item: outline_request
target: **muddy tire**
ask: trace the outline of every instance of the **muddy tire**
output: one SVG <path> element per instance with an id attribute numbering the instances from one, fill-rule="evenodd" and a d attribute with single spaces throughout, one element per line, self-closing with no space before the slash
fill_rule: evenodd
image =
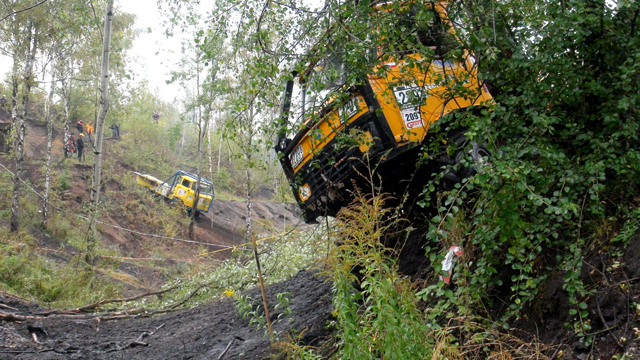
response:
<path id="1" fill-rule="evenodd" d="M 466 131 L 462 131 L 451 136 L 450 143 L 455 144 L 458 149 L 454 155 L 450 157 L 449 164 L 454 166 L 443 178 L 445 191 L 452 189 L 455 184 L 463 181 L 463 179 L 469 178 L 476 174 L 478 167 L 487 162 L 491 157 L 491 153 L 486 149 L 485 145 L 474 141 L 469 141 L 465 135 Z M 462 166 L 463 163 L 467 166 Z"/>
<path id="2" fill-rule="evenodd" d="M 186 208 L 187 213 L 190 218 L 192 214 L 192 210 L 194 210 L 190 207 L 187 207 L 189 208 Z M 200 217 L 200 211 L 198 211 L 196 210 L 194 218 L 197 219 Z"/>
<path id="3" fill-rule="evenodd" d="M 481 166 L 490 159 L 491 155 L 487 149 L 483 146 L 474 141 L 470 141 L 467 145 L 464 150 L 458 151 L 455 155 L 455 164 L 457 165 L 462 163 L 466 155 L 468 155 L 467 162 L 472 162 L 471 166 L 464 166 L 459 169 L 457 173 L 458 176 L 461 180 L 475 175 L 479 166 Z"/>

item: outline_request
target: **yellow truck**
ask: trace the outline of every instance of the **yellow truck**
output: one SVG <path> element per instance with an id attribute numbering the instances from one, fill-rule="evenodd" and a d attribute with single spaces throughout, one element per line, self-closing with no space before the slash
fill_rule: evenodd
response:
<path id="1" fill-rule="evenodd" d="M 320 215 L 334 215 L 352 199 L 352 192 L 356 186 L 370 193 L 372 185 L 398 199 L 410 194 L 414 202 L 423 185 L 446 165 L 457 165 L 470 155 L 476 163 L 484 161 L 488 153 L 481 145 L 467 140 L 462 129 L 445 132 L 446 138 L 429 136 L 430 125 L 449 113 L 476 112 L 493 101 L 486 86 L 478 79 L 476 62 L 472 54 L 465 51 L 456 56 L 446 56 L 442 50 L 444 41 L 449 48 L 459 43 L 447 15 L 446 2 L 425 2 L 421 4 L 437 18 L 430 23 L 440 29 L 423 29 L 418 34 L 432 34 L 415 40 L 436 50 L 434 58 L 426 59 L 416 52 L 385 54 L 383 49 L 373 49 L 379 59 L 387 59 L 378 65 L 354 86 L 327 84 L 331 89 L 316 95 L 306 87 L 310 80 L 328 67 L 340 68 L 347 73 L 340 60 L 308 62 L 305 66 L 308 70 L 293 74 L 293 79 L 287 82 L 281 109 L 281 125 L 275 150 L 280 154 L 280 162 L 307 221 L 312 222 Z M 434 156 L 436 160 L 419 166 L 423 146 L 439 148 Z M 444 177 L 456 182 L 470 174 L 469 168 L 459 167 L 463 173 L 450 172 Z M 406 15 L 407 21 L 413 21 L 415 5 Z M 355 145 L 343 140 L 347 136 L 359 138 Z M 294 127 L 290 120 L 291 114 L 301 119 Z M 367 163 L 376 171 L 372 176 L 368 175 Z M 380 13 L 391 10 L 378 7 Z M 376 184 L 369 184 L 369 179 L 373 179 Z M 451 151 L 452 145 L 460 149 Z"/>
<path id="2" fill-rule="evenodd" d="M 180 170 L 166 180 L 163 181 L 150 175 L 134 172 L 137 178 L 137 183 L 144 186 L 168 200 L 175 203 L 182 204 L 185 208 L 192 209 L 194 204 L 195 191 L 197 180 L 197 176 L 184 171 Z M 215 194 L 212 182 L 200 177 L 200 182 L 199 199 L 197 205 L 197 211 L 195 215 L 198 216 L 202 212 L 208 212 Z"/>

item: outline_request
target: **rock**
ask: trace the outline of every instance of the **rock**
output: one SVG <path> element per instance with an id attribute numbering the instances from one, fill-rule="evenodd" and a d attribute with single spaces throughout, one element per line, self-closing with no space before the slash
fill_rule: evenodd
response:
<path id="1" fill-rule="evenodd" d="M 576 351 L 583 352 L 587 352 L 589 349 L 589 347 L 584 344 L 585 343 L 581 341 L 577 341 L 573 343 L 573 347 Z M 583 358 L 584 360 L 584 357 Z"/>

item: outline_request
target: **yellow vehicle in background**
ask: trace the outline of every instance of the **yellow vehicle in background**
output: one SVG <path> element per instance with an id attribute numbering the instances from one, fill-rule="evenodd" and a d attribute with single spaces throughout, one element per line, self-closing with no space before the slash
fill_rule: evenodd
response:
<path id="1" fill-rule="evenodd" d="M 324 100 L 311 99 L 306 84 L 319 70 L 337 64 L 321 60 L 307 64 L 309 69 L 301 74 L 294 73 L 294 79 L 287 82 L 281 110 L 282 127 L 279 133 L 276 151 L 280 153 L 280 162 L 307 221 L 312 222 L 320 215 L 334 215 L 352 199 L 352 192 L 356 186 L 370 193 L 371 186 L 382 186 L 382 191 L 393 194 L 397 199 L 406 196 L 408 188 L 413 187 L 412 197 L 416 198 L 424 184 L 445 165 L 457 165 L 469 154 L 475 162 L 482 162 L 488 154 L 482 146 L 467 140 L 462 129 L 453 130 L 437 140 L 440 151 L 430 164 L 418 166 L 423 146 L 432 145 L 436 138 L 428 136 L 431 124 L 448 114 L 478 110 L 479 106 L 493 101 L 488 89 L 477 77 L 477 68 L 474 57 L 467 51 L 455 57 L 446 57 L 443 51 L 437 51 L 433 59 L 424 59 L 420 54 L 407 51 L 401 55 L 387 56 L 380 50 L 373 49 L 379 59 L 389 59 L 376 67 L 355 86 L 334 87 L 333 91 L 324 93 Z M 424 46 L 440 50 L 445 46 L 459 45 L 451 23 L 447 17 L 447 2 L 422 2 L 436 16 L 433 25 L 445 30 L 438 35 L 438 31 L 428 31 L 418 41 Z M 287 137 L 291 112 L 301 118 L 300 130 L 291 138 Z M 459 181 L 470 174 L 468 167 L 461 173 L 450 172 L 444 176 L 452 181 Z M 358 138 L 357 144 L 349 144 L 342 139 L 345 135 Z M 306 107 L 313 108 L 311 100 L 322 104 L 305 114 Z M 372 177 L 368 176 L 367 163 L 376 171 Z M 413 11 L 407 11 L 407 22 L 412 21 Z M 450 145 L 460 148 L 451 154 Z M 365 178 L 372 178 L 376 184 L 369 184 Z M 378 6 L 378 12 L 391 11 Z"/>
<path id="2" fill-rule="evenodd" d="M 134 172 L 137 178 L 137 183 L 146 187 L 152 191 L 162 196 L 169 201 L 181 204 L 188 209 L 192 209 L 194 204 L 195 191 L 197 180 L 197 176 L 184 171 L 180 170 L 165 181 L 160 180 L 150 175 Z M 199 199 L 197 205 L 197 211 L 195 215 L 198 216 L 202 212 L 208 212 L 215 194 L 212 182 L 200 177 L 200 182 Z"/>

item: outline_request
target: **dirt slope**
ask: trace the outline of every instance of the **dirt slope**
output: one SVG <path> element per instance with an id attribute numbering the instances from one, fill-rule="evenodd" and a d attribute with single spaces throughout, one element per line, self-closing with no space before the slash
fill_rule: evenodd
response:
<path id="1" fill-rule="evenodd" d="M 179 218 L 159 218 L 154 209 L 171 207 L 159 199 L 142 198 L 137 195 L 136 186 L 125 177 L 134 176 L 131 169 L 119 158 L 117 149 L 122 146 L 119 139 L 108 139 L 104 155 L 112 164 L 111 170 L 103 173 L 104 185 L 101 191 L 101 200 L 110 206 L 102 211 L 100 221 L 104 222 L 99 228 L 101 235 L 101 243 L 106 247 L 117 250 L 121 256 L 140 258 L 195 259 L 205 267 L 230 256 L 230 251 L 217 252 L 205 257 L 201 256 L 205 250 L 218 250 L 222 248 L 201 243 L 225 246 L 235 246 L 243 243 L 246 207 L 243 201 L 214 201 L 208 215 L 198 219 L 194 233 L 199 244 L 177 241 L 141 234 L 165 235 L 165 228 L 173 229 L 172 237 L 188 239 L 186 215 Z M 62 203 L 62 210 L 54 210 L 72 222 L 74 227 L 86 229 L 87 223 L 77 216 L 86 216 L 90 195 L 92 164 L 88 161 L 80 164 L 76 158 L 65 159 L 62 150 L 62 132 L 55 128 L 52 161 L 54 172 L 53 188 Z M 21 176 L 36 190 L 42 194 L 44 187 L 44 160 L 46 152 L 46 128 L 40 120 L 28 119 L 27 125 L 25 170 Z M 125 295 L 155 288 L 168 279 L 162 268 L 176 265 L 176 261 L 152 262 L 123 260 L 118 270 L 128 281 L 125 285 Z M 279 233 L 285 228 L 300 222 L 299 213 L 294 205 L 284 203 L 253 201 L 254 230 L 258 233 Z M 68 262 L 79 249 L 69 245 L 66 240 L 67 234 L 54 231 L 45 232 L 33 225 L 26 230 L 37 239 L 35 246 L 65 251 L 69 254 L 42 253 L 49 258 L 61 262 Z M 15 162 L 6 154 L 0 154 L 0 163 L 15 171 Z M 59 179 L 64 171 L 67 176 L 68 188 L 61 189 Z M 9 115 L 0 108 L 0 118 L 5 119 Z M 0 226 L 8 226 L 1 218 Z M 39 205 L 40 200 L 33 196 Z M 23 187 L 24 192 L 31 191 Z"/>
<path id="2" fill-rule="evenodd" d="M 110 321 L 57 319 L 53 318 L 17 323 L 0 323 L 0 358 L 7 359 L 217 359 L 231 341 L 234 340 L 223 359 L 266 359 L 273 351 L 264 330 L 258 330 L 238 315 L 235 309 L 236 300 L 229 298 L 184 311 L 150 318 Z M 299 332 L 305 330 L 302 341 L 314 344 L 319 340 L 324 340 L 329 333 L 325 326 L 331 315 L 331 284 L 315 272 L 303 271 L 290 280 L 267 287 L 268 300 L 273 304 L 277 293 L 289 292 L 291 314 L 275 324 L 274 330 L 282 334 Z M 144 332 L 151 332 L 158 329 L 153 335 L 144 337 L 142 341 L 149 346 L 131 344 Z M 254 289 L 246 294 L 255 299 L 260 299 L 259 289 Z M 33 331 L 41 344 L 36 344 L 31 337 Z M 274 320 L 279 316 L 271 313 Z M 29 309 L 23 306 L 22 311 Z"/>

